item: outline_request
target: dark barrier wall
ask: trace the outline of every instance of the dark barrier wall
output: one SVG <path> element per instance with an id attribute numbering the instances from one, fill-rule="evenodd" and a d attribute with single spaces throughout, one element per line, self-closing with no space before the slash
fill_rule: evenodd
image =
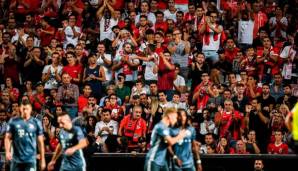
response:
<path id="1" fill-rule="evenodd" d="M 268 155 L 263 155 L 202 155 L 203 171 L 253 171 L 254 159 L 263 159 L 265 166 L 265 171 L 298 171 L 298 155 Z M 96 154 L 90 157 L 88 171 L 142 171 L 144 166 L 145 154 L 139 154 L 135 155 L 129 154 Z"/>
<path id="2" fill-rule="evenodd" d="M 254 159 L 263 159 L 265 166 L 265 171 L 298 171 L 298 155 L 268 155 L 264 154 L 260 155 L 219 155 L 201 155 L 203 171 L 253 171 Z M 145 154 L 141 154 L 119 153 L 98 153 L 91 156 L 86 156 L 87 164 L 88 166 L 87 171 L 143 171 L 144 165 Z M 48 163 L 52 154 L 47 154 L 46 157 Z"/>

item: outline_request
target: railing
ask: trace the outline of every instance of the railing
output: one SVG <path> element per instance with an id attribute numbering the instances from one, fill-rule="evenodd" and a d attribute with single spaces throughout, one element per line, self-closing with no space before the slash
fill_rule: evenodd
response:
<path id="1" fill-rule="evenodd" d="M 254 161 L 256 159 L 263 159 L 265 166 L 265 171 L 298 171 L 298 155 L 291 154 L 287 155 L 276 155 L 264 154 L 254 155 L 248 154 L 250 155 L 222 154 L 216 154 L 212 155 L 201 155 L 203 171 L 253 171 Z M 97 153 L 91 156 L 87 156 L 86 159 L 88 167 L 87 171 L 142 171 L 144 167 L 145 154 L 141 154 L 139 153 L 135 154 L 127 153 Z M 49 161 L 52 155 L 50 154 L 46 154 L 46 160 Z M 1 155 L 3 156 L 3 152 Z"/>

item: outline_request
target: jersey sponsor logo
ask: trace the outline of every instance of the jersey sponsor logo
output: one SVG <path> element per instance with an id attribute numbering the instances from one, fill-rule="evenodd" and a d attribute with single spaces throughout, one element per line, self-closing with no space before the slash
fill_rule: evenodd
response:
<path id="1" fill-rule="evenodd" d="M 35 126 L 33 124 L 29 124 L 29 129 L 33 129 L 31 130 L 35 129 Z"/>
<path id="2" fill-rule="evenodd" d="M 68 135 L 69 139 L 72 139 L 74 135 L 71 133 Z"/>
<path id="3" fill-rule="evenodd" d="M 25 130 L 24 129 L 20 129 L 19 131 L 18 129 L 18 134 L 21 139 L 25 134 Z"/>
<path id="4" fill-rule="evenodd" d="M 18 124 L 17 123 L 16 128 L 20 128 L 22 126 Z"/>
<path id="5" fill-rule="evenodd" d="M 165 130 L 163 130 L 163 134 L 165 135 L 169 135 L 169 130 L 167 129 Z"/>

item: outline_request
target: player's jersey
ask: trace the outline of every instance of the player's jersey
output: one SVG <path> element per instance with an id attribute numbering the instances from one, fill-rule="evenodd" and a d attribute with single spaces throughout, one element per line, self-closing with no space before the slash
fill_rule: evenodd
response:
<path id="1" fill-rule="evenodd" d="M 13 117 L 15 118 L 11 118 L 7 126 L 6 132 L 11 134 L 12 135 L 12 139 L 13 157 L 12 161 L 16 163 L 36 163 L 37 147 L 37 138 L 38 136 L 43 135 L 43 131 L 41 123 L 38 119 L 32 117 L 27 121 L 20 117 Z"/>
<path id="2" fill-rule="evenodd" d="M 174 152 L 181 161 L 182 159 L 182 168 L 190 168 L 194 166 L 192 148 L 192 141 L 194 141 L 196 136 L 196 134 L 195 129 L 191 126 L 190 126 L 186 128 L 189 132 L 186 137 L 182 140 L 178 141 L 173 147 Z M 180 128 L 171 128 L 170 131 L 170 135 L 173 137 L 177 136 L 179 134 Z"/>
<path id="3" fill-rule="evenodd" d="M 169 129 L 164 123 L 160 122 L 154 126 L 151 136 L 150 147 L 150 149 L 146 156 L 146 162 L 149 162 L 149 166 L 151 162 L 153 162 L 159 166 L 163 166 L 166 165 L 166 157 L 168 144 L 165 141 L 165 137 L 170 135 L 170 131 Z"/>
<path id="4" fill-rule="evenodd" d="M 80 142 L 79 141 L 85 138 L 83 133 L 80 127 L 74 125 L 70 131 L 63 130 L 62 128 L 59 134 L 59 139 L 60 145 L 61 143 L 63 157 L 61 166 L 60 170 L 75 170 L 81 168 L 84 170 L 86 165 L 82 150 L 77 150 L 73 155 L 69 156 L 65 155 L 65 150 L 76 145 Z"/>

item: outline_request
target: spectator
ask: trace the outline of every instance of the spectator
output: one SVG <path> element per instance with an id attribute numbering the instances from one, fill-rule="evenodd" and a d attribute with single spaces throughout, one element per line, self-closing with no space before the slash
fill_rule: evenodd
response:
<path id="1" fill-rule="evenodd" d="M 115 72 L 116 76 L 120 73 L 121 73 L 125 74 L 126 78 L 125 82 L 126 81 L 129 87 L 132 87 L 133 81 L 135 81 L 137 76 L 137 72 L 136 69 L 140 62 L 139 61 L 139 60 L 134 58 L 134 56 L 137 56 L 134 53 L 132 45 L 130 43 L 126 43 L 124 44 L 123 45 L 123 53 L 120 54 L 120 53 L 115 56 L 113 66 L 112 68 Z"/>
<path id="2" fill-rule="evenodd" d="M 60 57 L 59 53 L 55 52 L 51 55 L 52 64 L 48 65 L 45 66 L 42 72 L 42 81 L 45 82 L 45 87 L 44 87 L 46 92 L 47 92 L 48 94 L 51 89 L 57 89 L 58 87 L 59 82 L 60 84 L 62 71 L 63 66 L 59 65 L 60 61 L 59 62 Z"/>
<path id="3" fill-rule="evenodd" d="M 235 151 L 236 152 L 231 152 L 231 154 L 250 154 L 248 153 L 250 152 L 246 151 L 246 147 L 245 142 L 242 141 L 244 140 L 238 140 L 236 144 Z"/>
<path id="4" fill-rule="evenodd" d="M 241 18 L 240 19 L 238 22 L 238 40 L 239 46 L 244 48 L 250 45 L 252 45 L 253 41 L 253 40 L 254 22 L 250 11 L 248 11 L 244 10 L 239 13 Z"/>
<path id="5" fill-rule="evenodd" d="M 103 39 L 108 39 L 112 41 L 114 39 L 112 35 L 113 35 L 112 28 L 113 26 L 117 25 L 118 21 L 113 18 L 115 12 L 114 9 L 109 2 L 105 1 L 104 1 L 102 6 L 100 7 L 96 13 L 96 15 L 100 24 L 100 41 L 105 40 Z"/>
<path id="6" fill-rule="evenodd" d="M 200 113 L 202 112 L 203 108 L 205 108 L 207 104 L 208 100 L 213 94 L 212 90 L 211 89 L 211 85 L 212 83 L 210 82 L 208 73 L 202 73 L 201 77 L 202 81 L 199 85 L 195 88 L 193 98 L 192 96 L 192 101 L 195 102 L 196 102 L 198 111 Z"/>
<path id="7" fill-rule="evenodd" d="M 71 77 L 72 78 L 71 81 L 76 84 L 80 83 L 81 79 L 82 73 L 83 68 L 82 67 L 77 60 L 76 55 L 72 52 L 67 52 L 65 56 L 66 56 L 67 61 L 68 65 L 64 66 L 62 72 L 63 73 L 68 73 Z"/>
<path id="8" fill-rule="evenodd" d="M 58 88 L 57 101 L 62 102 L 64 107 L 65 111 L 67 111 L 72 119 L 76 117 L 77 115 L 78 108 L 77 107 L 77 100 L 79 96 L 79 90 L 77 85 L 71 83 L 71 76 L 67 73 L 63 73 L 62 76 L 62 85 Z"/>
<path id="9" fill-rule="evenodd" d="M 222 37 L 223 27 L 220 25 L 216 24 L 216 20 L 218 16 L 216 12 L 212 11 L 209 14 L 209 16 L 206 16 L 205 19 L 204 25 L 201 26 L 199 32 L 201 34 L 203 34 L 203 45 L 202 50 L 206 57 L 206 59 L 210 59 L 213 64 L 217 62 L 219 59 L 217 54 L 216 53 L 219 48 Z"/>
<path id="10" fill-rule="evenodd" d="M 268 146 L 267 150 L 269 154 L 288 154 L 288 145 L 283 142 L 282 143 L 283 135 L 282 131 L 278 130 L 276 131 L 275 132 L 275 141 L 274 143 L 270 143 Z"/>
<path id="11" fill-rule="evenodd" d="M 41 48 L 37 47 L 33 47 L 27 54 L 24 64 L 23 77 L 25 80 L 29 80 L 29 79 L 35 84 L 39 81 L 40 81 L 42 75 L 42 71 L 45 63 L 42 56 Z M 27 41 L 28 39 L 30 40 L 33 38 L 29 37 L 28 36 Z"/>
<path id="12" fill-rule="evenodd" d="M 187 110 L 186 109 L 186 104 L 181 102 L 181 94 L 179 92 L 175 92 L 174 91 L 172 100 L 173 101 L 169 102 L 169 106 L 167 107 L 178 109 L 176 110 L 181 109 Z"/>
<path id="13" fill-rule="evenodd" d="M 178 29 L 174 30 L 173 29 L 174 41 L 170 42 L 169 41 L 168 49 L 171 53 L 172 55 L 172 59 L 174 63 L 179 63 L 181 68 L 180 69 L 181 74 L 186 80 L 188 77 L 188 58 L 190 51 L 190 45 L 189 41 L 185 40 L 182 40 L 182 34 L 181 30 Z"/>
<path id="14" fill-rule="evenodd" d="M 36 94 L 33 95 L 33 98 L 31 102 L 33 107 L 36 111 L 40 112 L 42 108 L 46 101 L 46 96 L 44 92 L 44 86 L 42 82 L 40 80 L 38 83 L 37 81 L 35 88 L 36 86 Z"/>
<path id="15" fill-rule="evenodd" d="M 84 112 L 85 113 L 89 116 L 93 116 L 96 117 L 100 110 L 99 104 L 98 106 L 97 103 L 97 99 L 92 95 L 91 94 L 88 98 L 88 100 L 87 105 L 83 108 L 82 112 L 84 116 Z"/>
<path id="16" fill-rule="evenodd" d="M 117 135 L 118 131 L 118 122 L 114 121 L 116 120 L 111 119 L 111 110 L 109 109 L 103 109 L 102 114 L 102 120 L 96 123 L 94 134 L 96 138 L 97 137 L 99 136 L 102 140 L 104 142 L 110 134 L 111 135 Z"/>
<path id="17" fill-rule="evenodd" d="M 204 109 L 202 113 L 203 115 L 203 122 L 200 123 L 200 132 L 198 133 L 202 134 L 200 135 L 205 137 L 206 134 L 210 133 L 216 135 L 218 134 L 218 130 L 216 129 L 218 129 L 215 125 L 214 121 L 211 119 L 209 110 L 208 109 Z"/>
<path id="18" fill-rule="evenodd" d="M 230 154 L 231 150 L 230 146 L 229 145 L 228 141 L 226 137 L 220 137 L 219 140 L 216 151 L 217 151 L 218 154 Z"/>
<path id="19" fill-rule="evenodd" d="M 46 114 L 44 117 L 43 115 L 42 122 L 43 128 L 45 140 L 44 139 L 45 143 L 46 152 L 50 152 L 51 151 L 50 148 L 50 140 L 54 137 L 55 131 L 55 127 L 53 126 L 52 125 L 50 120 L 52 119 L 48 116 Z"/>
<path id="20" fill-rule="evenodd" d="M 88 105 L 88 99 L 92 94 L 92 90 L 90 85 L 89 84 L 85 84 L 83 88 L 83 92 L 78 98 L 78 112 L 82 112 L 85 106 L 86 108 Z"/>
<path id="21" fill-rule="evenodd" d="M 209 67 L 207 63 L 205 61 L 205 55 L 202 53 L 198 53 L 194 55 L 194 57 L 193 61 L 191 65 L 190 75 L 192 80 L 192 85 L 191 90 L 195 90 L 194 89 L 197 85 L 201 83 L 202 79 L 201 80 L 202 74 L 203 73 L 209 73 Z"/>
<path id="22" fill-rule="evenodd" d="M 124 115 L 124 111 L 125 111 L 122 106 L 121 106 L 117 103 L 117 99 L 118 97 L 114 94 L 110 94 L 108 98 L 110 103 L 104 106 L 105 109 L 110 109 L 111 111 L 111 118 L 116 121 L 120 122 L 122 119 Z"/>
<path id="23" fill-rule="evenodd" d="M 263 160 L 257 159 L 256 161 L 255 159 L 254 166 L 254 171 L 265 171 L 263 170 L 264 166 Z"/>
<path id="24" fill-rule="evenodd" d="M 165 91 L 165 92 L 169 101 L 170 99 L 171 101 L 172 97 L 174 77 L 174 73 L 175 67 L 171 62 L 171 56 L 169 52 L 167 50 L 159 55 L 160 56 L 159 60 L 158 71 L 158 83 L 157 83 L 159 92 L 160 91 Z M 163 80 L 165 81 L 160 81 Z"/>
<path id="25" fill-rule="evenodd" d="M 103 87 L 102 86 L 102 82 L 106 81 L 104 68 L 96 63 L 96 56 L 92 54 L 88 56 L 88 65 L 84 70 L 83 78 L 83 82 L 89 84 L 92 90 L 94 96 L 99 99 L 102 95 L 102 91 Z"/>
<path id="26" fill-rule="evenodd" d="M 64 31 L 64 36 L 65 34 L 64 40 L 65 40 L 63 45 L 65 49 L 68 44 L 71 44 L 75 46 L 78 44 L 78 40 L 81 34 L 81 29 L 77 26 L 76 25 L 77 17 L 73 14 L 69 16 L 68 21 L 65 26 Z M 79 0 L 78 0 L 76 1 L 81 1 Z"/>
<path id="27" fill-rule="evenodd" d="M 256 141 L 256 132 L 254 130 L 250 130 L 247 135 L 247 139 L 248 140 L 244 139 L 244 144 L 245 142 L 247 152 L 249 152 L 251 154 L 259 154 L 260 152 L 260 148 L 259 150 L 258 143 Z"/>
<path id="28" fill-rule="evenodd" d="M 253 5 L 253 11 L 254 27 L 253 36 L 255 39 L 260 28 L 264 26 L 267 23 L 268 19 L 267 15 L 263 12 L 261 10 L 261 6 L 260 2 L 254 2 Z"/>
<path id="29" fill-rule="evenodd" d="M 222 137 L 224 136 L 228 138 L 229 141 L 235 140 L 235 141 L 239 140 L 243 132 L 243 127 L 244 129 L 243 122 L 243 115 L 238 111 L 233 108 L 233 102 L 230 100 L 225 100 L 224 103 L 224 109 L 219 110 L 217 114 L 215 116 L 215 123 L 219 128 L 219 136 Z"/>
<path id="30" fill-rule="evenodd" d="M 110 84 L 112 80 L 112 70 L 111 72 L 112 59 L 111 54 L 107 54 L 106 52 L 106 48 L 104 43 L 102 42 L 97 45 L 97 51 L 96 55 L 97 61 L 96 61 L 98 66 L 99 65 L 103 67 L 105 74 L 105 75 L 106 80 L 102 83 L 106 86 Z"/>
<path id="31" fill-rule="evenodd" d="M 263 142 L 259 144 L 259 147 L 261 151 L 261 153 L 265 153 L 266 152 L 266 148 L 265 144 L 268 143 L 269 135 L 268 125 L 269 121 L 269 113 L 263 111 L 259 102 L 258 99 L 252 99 L 251 103 L 252 107 L 249 111 L 248 109 L 246 116 L 248 120 L 248 128 L 251 130 L 255 130 L 256 134 L 256 141 L 259 142 Z"/>
<path id="32" fill-rule="evenodd" d="M 135 20 L 135 24 L 137 24 L 140 20 L 140 16 L 145 15 L 143 16 L 147 16 L 148 20 L 152 22 L 152 24 L 155 24 L 156 20 L 156 19 L 155 15 L 151 12 L 150 13 L 149 8 L 150 6 L 148 1 L 142 1 L 140 5 L 140 13 L 136 16 Z"/>
<path id="33" fill-rule="evenodd" d="M 14 102 L 18 100 L 20 93 L 18 88 L 16 88 L 12 79 L 13 78 L 8 77 L 5 81 L 6 81 L 5 84 L 4 90 L 7 90 L 9 93 L 9 97 L 13 102 L 14 100 Z"/>
<path id="34" fill-rule="evenodd" d="M 137 149 L 137 144 L 140 137 L 146 138 L 146 128 L 147 130 L 145 119 L 144 121 L 141 117 L 142 109 L 140 106 L 134 106 L 133 111 L 133 113 L 126 116 L 121 121 L 120 126 L 118 131 L 118 135 L 121 137 L 122 136 L 126 137 L 128 140 L 128 144 L 129 150 L 135 150 L 136 147 Z"/>
<path id="35" fill-rule="evenodd" d="M 208 133 L 204 136 L 204 140 L 205 144 L 202 145 L 200 149 L 200 153 L 207 154 L 211 154 L 209 153 L 207 152 L 211 149 L 210 148 L 212 148 L 214 151 L 215 153 L 215 146 L 216 142 L 213 134 L 212 133 Z M 214 150 L 213 148 L 213 144 L 214 146 Z M 208 147 L 209 146 L 209 149 Z"/>
<path id="36" fill-rule="evenodd" d="M 274 96 L 275 101 L 277 101 L 280 97 L 284 95 L 283 93 L 285 92 L 283 90 L 282 75 L 278 73 L 274 75 L 274 80 L 273 84 L 270 85 L 270 93 L 273 98 Z"/>

